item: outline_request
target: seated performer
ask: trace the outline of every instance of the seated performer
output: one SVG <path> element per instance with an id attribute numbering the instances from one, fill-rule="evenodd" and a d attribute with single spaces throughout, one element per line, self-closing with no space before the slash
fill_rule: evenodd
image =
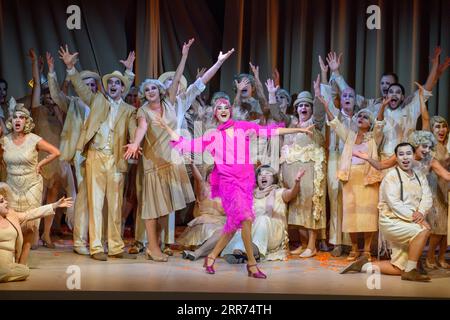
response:
<path id="1" fill-rule="evenodd" d="M 291 189 L 280 188 L 278 184 L 278 177 L 276 171 L 268 165 L 262 165 L 256 171 L 256 175 L 257 185 L 254 191 L 254 196 L 253 201 L 254 205 L 255 217 L 252 228 L 252 241 L 256 246 L 260 254 L 267 260 L 286 260 L 288 253 L 288 244 L 287 221 L 286 217 L 287 211 L 287 205 L 291 200 L 295 199 L 300 190 L 300 181 L 306 170 L 299 170 L 295 179 L 295 183 Z M 233 237 L 229 243 L 222 252 L 222 256 L 225 256 L 227 261 L 232 263 L 228 256 L 233 257 L 232 253 L 245 252 L 245 248 L 239 230 Z"/>
<path id="2" fill-rule="evenodd" d="M 23 212 L 18 212 L 8 207 L 8 199 L 11 194 L 11 190 L 6 183 L 0 183 L 0 282 L 20 281 L 25 279 L 31 274 L 29 269 L 26 265 L 15 263 L 19 260 L 22 251 L 23 237 L 21 225 L 26 222 L 55 214 L 55 208 L 67 208 L 71 207 L 73 203 L 70 198 L 62 198 L 54 203 L 43 206 Z"/>
<path id="3" fill-rule="evenodd" d="M 220 238 L 222 230 L 226 220 L 220 198 L 210 198 L 210 175 L 212 167 L 207 168 L 204 180 L 196 166 L 192 164 L 192 171 L 194 179 L 194 190 L 196 198 L 196 204 L 194 210 L 194 219 L 188 223 L 188 227 L 180 236 L 176 242 L 184 246 L 201 246 L 194 251 L 183 250 L 182 258 L 193 261 L 206 256 L 211 252 Z"/>
<path id="4" fill-rule="evenodd" d="M 430 227 L 425 218 L 433 203 L 432 196 L 426 177 L 422 172 L 413 170 L 412 166 L 415 149 L 410 143 L 401 143 L 394 149 L 397 157 L 397 167 L 387 173 L 380 186 L 379 219 L 379 228 L 386 240 L 390 242 L 392 250 L 391 261 L 380 261 L 369 263 L 366 255 L 342 269 L 341 273 L 346 273 L 350 271 L 364 272 L 373 265 L 377 266 L 382 274 L 395 275 L 401 275 L 401 280 L 420 281 L 431 281 L 428 276 L 420 274 L 417 269 L 417 264 L 430 233 Z"/>

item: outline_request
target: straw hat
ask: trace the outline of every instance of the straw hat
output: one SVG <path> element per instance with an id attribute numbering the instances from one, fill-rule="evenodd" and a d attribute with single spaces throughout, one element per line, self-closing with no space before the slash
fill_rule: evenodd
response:
<path id="1" fill-rule="evenodd" d="M 107 83 L 109 79 L 114 77 L 120 79 L 124 86 L 125 87 L 124 92 L 125 93 L 129 91 L 131 85 L 129 79 L 120 72 L 118 71 L 117 71 L 112 72 L 112 73 L 104 75 L 102 79 L 102 83 L 105 89 L 107 88 Z"/>

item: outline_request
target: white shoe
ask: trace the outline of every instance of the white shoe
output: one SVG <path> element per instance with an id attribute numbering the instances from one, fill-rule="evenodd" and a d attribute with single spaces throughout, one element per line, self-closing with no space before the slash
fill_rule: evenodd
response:
<path id="1" fill-rule="evenodd" d="M 73 250 L 76 253 L 82 255 L 90 255 L 90 250 L 88 248 L 84 247 L 74 247 Z"/>
<path id="2" fill-rule="evenodd" d="M 315 256 L 317 252 L 316 250 L 312 251 L 311 249 L 307 248 L 301 255 L 300 253 L 300 258 L 309 258 Z"/>

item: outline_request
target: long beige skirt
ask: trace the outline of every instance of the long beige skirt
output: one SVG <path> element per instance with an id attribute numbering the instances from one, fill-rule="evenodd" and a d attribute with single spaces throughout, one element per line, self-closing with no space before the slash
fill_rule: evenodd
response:
<path id="1" fill-rule="evenodd" d="M 376 232 L 378 229 L 378 211 L 379 185 L 378 183 L 371 185 L 364 186 L 364 179 L 365 175 L 364 171 L 365 165 L 352 165 L 351 168 L 349 180 L 343 184 L 343 232 L 353 233 L 358 232 Z"/>

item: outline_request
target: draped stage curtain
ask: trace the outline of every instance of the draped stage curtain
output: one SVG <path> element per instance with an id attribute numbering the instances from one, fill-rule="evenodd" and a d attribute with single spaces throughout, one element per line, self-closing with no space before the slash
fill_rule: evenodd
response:
<path id="1" fill-rule="evenodd" d="M 312 82 L 319 72 L 318 55 L 324 56 L 331 50 L 344 53 L 341 71 L 347 81 L 359 93 L 369 97 L 377 97 L 379 92 L 378 82 L 383 71 L 396 71 L 408 94 L 414 90 L 414 81 L 425 83 L 429 68 L 429 57 L 438 43 L 443 48 L 442 57 L 450 54 L 450 0 L 381 0 L 375 1 L 361 0 L 180 0 L 162 1 L 158 0 L 108 1 L 61 0 L 20 1 L 0 0 L 1 67 L 0 73 L 10 84 L 9 95 L 22 96 L 28 91 L 26 84 L 31 77 L 30 64 L 26 57 L 27 48 L 34 47 L 43 55 L 47 49 L 56 55 L 58 46 L 65 43 L 80 53 L 80 63 L 83 68 L 98 70 L 102 74 L 123 68 L 117 60 L 124 58 L 129 50 L 136 50 L 137 56 L 136 66 L 137 84 L 147 77 L 156 77 L 164 71 L 175 70 L 181 55 L 182 43 L 193 37 L 197 40 L 191 49 L 185 72 L 188 81 L 193 82 L 198 67 L 209 67 L 216 61 L 218 52 L 235 48 L 236 52 L 225 64 L 220 72 L 212 81 L 209 87 L 210 92 L 222 89 L 233 95 L 232 89 L 233 75 L 249 71 L 249 61 L 259 65 L 263 82 L 276 66 L 280 72 L 283 87 L 294 93 L 312 89 Z M 430 113 L 449 117 L 450 76 L 448 69 L 436 87 L 428 104 Z M 82 29 L 71 31 L 66 28 L 66 7 L 71 4 L 79 4 L 82 10 Z M 381 30 L 368 30 L 366 9 L 371 3 L 381 7 Z M 61 63 L 56 63 L 58 75 L 63 76 L 64 68 Z"/>

